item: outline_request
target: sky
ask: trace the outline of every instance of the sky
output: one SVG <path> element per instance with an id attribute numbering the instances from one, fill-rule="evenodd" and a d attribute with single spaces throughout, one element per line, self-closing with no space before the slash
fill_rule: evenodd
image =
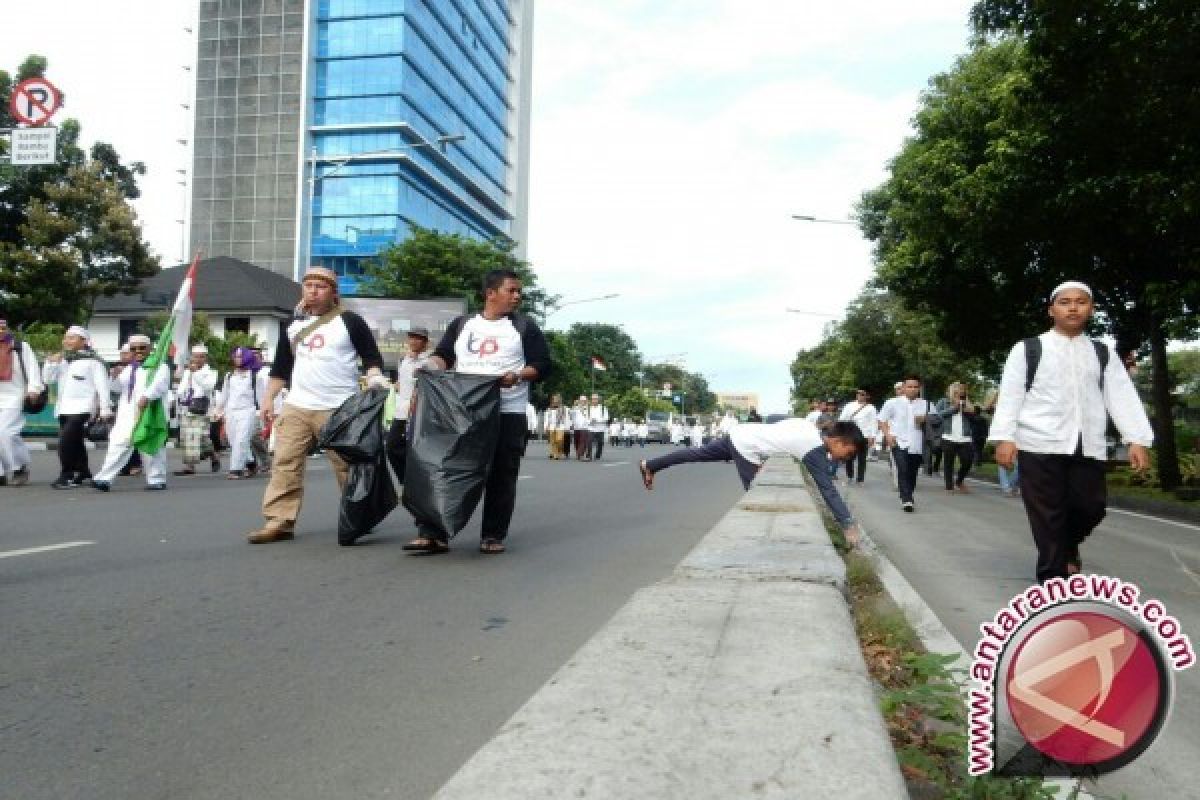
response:
<path id="1" fill-rule="evenodd" d="M 534 22 L 529 257 L 542 285 L 568 302 L 617 293 L 614 299 L 565 305 L 548 322 L 559 330 L 579 321 L 622 325 L 649 361 L 674 360 L 706 377 L 712 390 L 758 393 L 764 413 L 786 410 L 791 382 L 788 367 L 797 350 L 817 344 L 824 328 L 859 293 L 872 273 L 871 250 L 855 226 L 795 221 L 793 213 L 846 220 L 862 192 L 883 182 L 930 76 L 948 69 L 968 45 L 968 0 L 840 0 L 537 0 Z M 48 77 L 67 95 L 62 117 L 80 118 L 85 141 L 110 141 L 124 158 L 148 165 L 136 206 L 147 240 L 166 266 L 181 261 L 186 174 L 190 161 L 190 107 L 196 4 L 193 0 L 44 0 L 8 8 L 0 34 L 3 67 L 13 71 L 29 52 L 49 57 Z"/>

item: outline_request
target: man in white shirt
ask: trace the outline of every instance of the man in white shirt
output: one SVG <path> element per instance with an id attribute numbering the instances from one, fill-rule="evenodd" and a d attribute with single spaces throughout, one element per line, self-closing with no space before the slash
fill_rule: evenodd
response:
<path id="1" fill-rule="evenodd" d="M 92 485 L 97 491 L 108 492 L 113 481 L 135 451 L 135 446 L 132 439 L 140 414 L 152 400 L 162 400 L 170 388 L 171 376 L 168 364 L 159 364 L 150 375 L 142 364 L 150 356 L 151 340 L 147 335 L 135 334 L 127 340 L 133 357 L 118 376 L 122 390 L 103 465 L 93 478 Z M 166 490 L 167 449 L 164 445 L 155 454 L 142 451 L 146 490 Z"/>
<path id="2" fill-rule="evenodd" d="M 332 269 L 311 265 L 303 275 L 301 301 L 296 310 L 296 316 L 278 343 L 265 398 L 261 404 L 264 421 L 274 426 L 275 450 L 271 476 L 262 501 L 263 527 L 249 532 L 246 539 L 251 545 L 291 540 L 303 500 L 305 471 L 308 453 L 315 444 L 321 428 L 337 408 L 359 390 L 360 361 L 370 388 L 387 388 L 387 379 L 382 373 L 382 357 L 368 325 L 359 314 L 341 308 L 337 275 Z M 345 487 L 349 467 L 336 453 L 326 452 L 340 489 Z M 277 420 L 275 416 L 275 400 L 286 385 L 289 393 Z"/>
<path id="3" fill-rule="evenodd" d="M 396 382 L 392 389 L 394 396 L 394 417 L 387 434 L 386 446 L 388 458 L 398 483 L 403 483 L 407 453 L 407 425 L 416 383 L 416 371 L 426 365 L 430 357 L 428 329 L 422 326 L 412 326 L 406 336 L 407 351 L 398 365 Z"/>
<path id="4" fill-rule="evenodd" d="M 220 470 L 220 462 L 209 435 L 210 425 L 209 417 L 217 405 L 214 396 L 218 381 L 218 372 L 207 363 L 208 351 L 206 345 L 198 344 L 191 348 L 191 356 L 187 364 L 180 368 L 180 379 L 177 393 L 180 419 L 180 439 L 183 467 L 173 473 L 178 476 L 194 475 L 199 462 L 207 457 L 210 461 L 212 473 Z"/>
<path id="5" fill-rule="evenodd" d="M 492 270 L 485 275 L 483 285 L 484 307 L 478 314 L 460 317 L 452 321 L 429 361 L 432 369 L 455 369 L 464 374 L 497 376 L 501 387 L 499 436 L 484 491 L 480 552 L 488 555 L 503 553 L 516 498 L 517 481 L 527 430 L 525 407 L 528 401 L 530 384 L 548 376 L 551 368 L 549 349 L 543 334 L 531 318 L 518 313 L 522 295 L 522 284 L 519 276 L 510 270 Z M 428 554 L 445 553 L 449 544 L 435 528 L 417 519 L 419 537 L 404 545 L 405 549 Z"/>
<path id="6" fill-rule="evenodd" d="M 855 400 L 844 406 L 839 417 L 839 421 L 851 421 L 861 430 L 868 446 L 856 452 L 855 458 L 846 461 L 846 472 L 849 480 L 862 484 L 865 478 L 865 467 L 868 451 L 874 448 L 878 428 L 877 411 L 871 402 L 869 392 L 864 389 L 856 389 Z"/>
<path id="7" fill-rule="evenodd" d="M 590 442 L 589 447 L 589 460 L 599 461 L 602 456 L 609 417 L 609 411 L 603 403 L 599 394 L 592 394 L 588 413 L 589 419 Z"/>
<path id="8" fill-rule="evenodd" d="M 925 418 L 929 411 L 929 403 L 920 397 L 921 383 L 919 376 L 911 375 L 905 377 L 899 395 L 888 400 L 878 414 L 879 429 L 891 454 L 902 508 L 906 513 L 915 511 L 914 494 L 918 472 L 922 461 L 923 445 L 923 429 Z"/>
<path id="9" fill-rule="evenodd" d="M 39 400 L 45 387 L 36 356 L 29 344 L 14 335 L 8 328 L 6 320 L 0 319 L 0 487 L 9 483 L 16 486 L 28 483 L 31 459 L 29 451 L 21 436 L 25 422 L 24 403 Z"/>
<path id="10" fill-rule="evenodd" d="M 82 326 L 72 326 L 63 334 L 63 352 L 49 355 L 43 367 L 43 382 L 58 384 L 54 413 L 60 424 L 58 451 L 60 463 L 60 475 L 50 486 L 55 489 L 70 489 L 79 487 L 92 478 L 84 437 L 88 423 L 97 415 L 105 420 L 112 417 L 112 402 L 109 395 L 107 366 L 90 346 L 90 333 Z"/>
<path id="11" fill-rule="evenodd" d="M 748 490 L 761 465 L 772 455 L 787 455 L 802 461 L 830 509 L 845 531 L 847 540 L 853 547 L 860 537 L 853 518 L 833 483 L 828 463 L 849 460 L 859 449 L 865 449 L 866 442 L 857 426 L 849 422 L 836 422 L 823 433 L 807 420 L 785 419 L 773 424 L 749 423 L 736 426 L 730 434 L 718 436 L 706 445 L 679 449 L 659 457 L 639 462 L 639 469 L 645 488 L 652 490 L 656 473 L 673 466 L 686 463 L 722 461 L 734 463 L 744 488 Z"/>
<path id="12" fill-rule="evenodd" d="M 1076 573 L 1083 569 L 1078 547 L 1106 515 L 1105 431 L 1109 415 L 1128 446 L 1131 467 L 1139 471 L 1147 468 L 1154 433 L 1135 389 L 1121 361 L 1109 347 L 1088 338 L 1084 332 L 1094 310 L 1091 288 L 1075 280 L 1059 285 L 1050 295 L 1049 315 L 1053 321 L 1052 330 L 1014 345 L 1005 364 L 989 438 L 996 443 L 996 463 L 1007 468 L 1019 462 L 1022 496 L 1038 552 L 1036 577 L 1039 582 Z"/>

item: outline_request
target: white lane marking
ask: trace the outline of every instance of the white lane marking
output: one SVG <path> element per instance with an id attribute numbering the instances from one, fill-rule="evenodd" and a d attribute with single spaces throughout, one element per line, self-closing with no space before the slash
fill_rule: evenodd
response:
<path id="1" fill-rule="evenodd" d="M 1192 530 L 1200 531 L 1200 526 L 1128 510 L 1116 508 L 1110 506 L 1105 510 L 1109 513 L 1116 513 Z M 998 487 L 998 484 L 994 484 L 990 482 L 971 478 L 966 481 L 981 485 Z"/>
<path id="2" fill-rule="evenodd" d="M 632 462 L 626 461 L 621 461 L 617 462 L 607 462 L 602 464 L 603 467 L 611 467 L 628 465 Z"/>
<path id="3" fill-rule="evenodd" d="M 4 552 L 0 552 L 0 559 L 5 558 L 14 557 L 64 549 L 96 544 L 92 541 L 77 541 L 45 546 Z"/>
<path id="4" fill-rule="evenodd" d="M 1179 565 L 1182 571 L 1195 583 L 1200 587 L 1200 577 L 1188 567 L 1173 548 L 1169 548 L 1170 551 L 1173 557 Z"/>
<path id="5" fill-rule="evenodd" d="M 519 475 L 517 480 L 526 480 L 531 479 L 534 477 L 531 475 Z"/>

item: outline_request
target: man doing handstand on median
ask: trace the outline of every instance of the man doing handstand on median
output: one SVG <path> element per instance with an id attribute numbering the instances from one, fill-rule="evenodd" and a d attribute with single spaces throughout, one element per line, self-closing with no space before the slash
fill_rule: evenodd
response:
<path id="1" fill-rule="evenodd" d="M 786 419 L 772 424 L 744 423 L 734 427 L 730 433 L 719 437 L 704 446 L 678 449 L 663 456 L 639 462 L 639 467 L 645 487 L 651 491 L 656 472 L 678 464 L 715 461 L 734 462 L 743 485 L 747 490 L 764 462 L 770 455 L 789 455 L 803 462 L 825 501 L 843 529 L 848 543 L 855 547 L 859 539 L 859 530 L 834 484 L 830 473 L 829 460 L 845 462 L 868 445 L 861 431 L 853 421 L 836 421 L 825 431 L 820 433 L 814 424 L 804 419 Z"/>

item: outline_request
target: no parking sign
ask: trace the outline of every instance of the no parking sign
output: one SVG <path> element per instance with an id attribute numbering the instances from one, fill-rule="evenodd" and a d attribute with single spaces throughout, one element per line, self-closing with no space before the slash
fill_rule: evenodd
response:
<path id="1" fill-rule="evenodd" d="M 10 98 L 10 110 L 18 122 L 31 126 L 40 126 L 46 123 L 62 105 L 62 94 L 54 85 L 44 78 L 25 79 L 15 87 Z"/>

